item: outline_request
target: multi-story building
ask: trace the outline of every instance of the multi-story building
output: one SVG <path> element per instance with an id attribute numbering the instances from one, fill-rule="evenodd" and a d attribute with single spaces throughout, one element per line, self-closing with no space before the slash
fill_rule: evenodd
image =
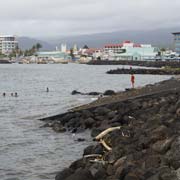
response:
<path id="1" fill-rule="evenodd" d="M 125 41 L 121 44 L 108 44 L 104 46 L 104 52 L 103 59 L 116 60 L 151 60 L 155 59 L 155 58 L 158 53 L 158 49 L 153 47 L 149 44 L 140 44 L 134 43 L 130 41 Z"/>
<path id="2" fill-rule="evenodd" d="M 10 35 L 0 35 L 0 53 L 4 54 L 8 54 L 7 55 L 11 53 L 18 45 L 18 40 L 17 42 L 16 36 Z"/>
<path id="3" fill-rule="evenodd" d="M 174 36 L 174 51 L 179 54 L 180 54 L 180 32 L 176 32 L 171 34 L 175 35 Z"/>

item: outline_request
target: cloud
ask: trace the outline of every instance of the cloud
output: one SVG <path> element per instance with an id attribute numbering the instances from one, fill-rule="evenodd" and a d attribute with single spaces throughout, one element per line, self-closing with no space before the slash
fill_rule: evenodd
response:
<path id="1" fill-rule="evenodd" d="M 166 0 L 125 0 L 75 0 L 26 0 L 7 0 L 0 4 L 0 25 L 1 33 L 6 34 L 12 34 L 34 36 L 50 36 L 65 35 L 84 34 L 115 31 L 117 30 L 142 29 L 151 29 L 179 25 L 180 11 L 179 13 L 180 4 L 180 0 L 173 0 L 173 2 Z"/>

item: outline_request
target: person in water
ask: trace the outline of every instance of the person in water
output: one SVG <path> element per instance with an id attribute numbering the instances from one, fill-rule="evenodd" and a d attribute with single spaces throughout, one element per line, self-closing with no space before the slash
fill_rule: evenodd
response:
<path id="1" fill-rule="evenodd" d="M 49 88 L 47 86 L 46 92 L 49 92 Z"/>
<path id="2" fill-rule="evenodd" d="M 14 95 L 12 92 L 11 94 L 12 98 Z"/>
<path id="3" fill-rule="evenodd" d="M 5 91 L 3 94 L 4 98 L 6 95 Z"/>
<path id="4" fill-rule="evenodd" d="M 18 95 L 16 91 L 15 93 L 15 97 L 18 97 Z"/>
<path id="5" fill-rule="evenodd" d="M 131 80 L 132 88 L 134 88 L 135 78 L 134 74 L 131 74 Z"/>

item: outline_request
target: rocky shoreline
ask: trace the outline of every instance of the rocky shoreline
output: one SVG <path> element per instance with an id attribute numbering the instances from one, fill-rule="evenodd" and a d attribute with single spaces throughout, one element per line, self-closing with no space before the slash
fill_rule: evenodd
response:
<path id="1" fill-rule="evenodd" d="M 155 67 L 159 68 L 167 66 L 173 68 L 180 68 L 180 62 L 178 61 L 149 61 L 151 60 L 147 61 L 134 61 L 136 60 L 132 61 L 122 60 L 117 61 L 116 59 L 116 61 L 106 60 L 93 60 L 89 62 L 86 64 L 91 65 L 121 65 L 138 66 L 151 67 Z"/>
<path id="2" fill-rule="evenodd" d="M 175 69 L 171 68 L 167 69 L 166 68 L 158 69 L 132 69 L 119 68 L 114 70 L 110 70 L 106 73 L 109 74 L 145 74 L 160 75 L 179 75 L 180 73 L 180 69 Z"/>
<path id="3" fill-rule="evenodd" d="M 139 89 L 106 98 L 109 100 L 102 100 L 85 107 L 80 107 L 70 112 L 55 116 L 46 118 L 41 120 L 45 121 L 45 126 L 51 127 L 57 132 L 71 131 L 73 133 L 88 129 L 92 130 L 91 136 L 95 137 L 103 131 L 113 127 L 118 127 L 118 129 L 105 135 L 102 141 L 98 142 L 93 146 L 87 147 L 84 151 L 84 156 L 80 159 L 72 163 L 71 166 L 58 173 L 55 179 L 58 180 L 147 180 L 179 180 L 180 176 L 180 92 L 180 81 L 178 77 Z M 102 143 L 105 142 L 109 149 Z"/>

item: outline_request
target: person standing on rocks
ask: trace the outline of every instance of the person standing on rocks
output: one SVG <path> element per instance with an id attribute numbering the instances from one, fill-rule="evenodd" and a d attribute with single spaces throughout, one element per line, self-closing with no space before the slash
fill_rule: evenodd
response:
<path id="1" fill-rule="evenodd" d="M 134 74 L 131 74 L 131 80 L 132 88 L 134 88 L 135 78 Z"/>

